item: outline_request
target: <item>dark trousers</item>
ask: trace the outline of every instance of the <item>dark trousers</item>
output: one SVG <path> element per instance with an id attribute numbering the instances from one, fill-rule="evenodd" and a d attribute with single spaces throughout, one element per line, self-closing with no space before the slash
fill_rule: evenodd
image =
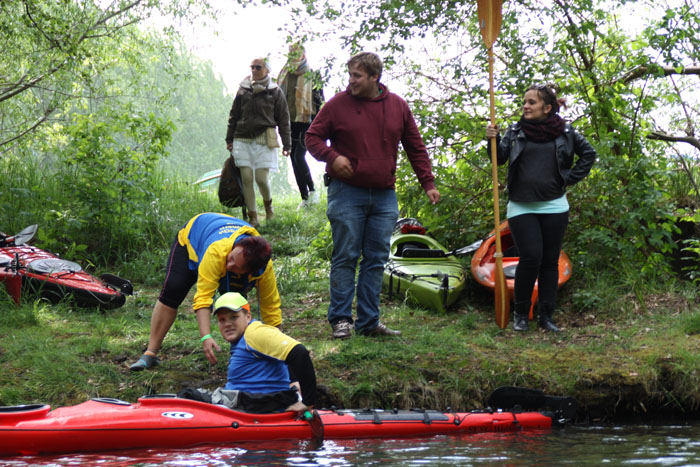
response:
<path id="1" fill-rule="evenodd" d="M 292 143 L 290 156 L 295 177 L 302 199 L 308 199 L 309 191 L 314 191 L 314 185 L 310 170 L 305 158 L 307 150 L 305 143 L 305 133 L 311 124 L 291 122 L 291 131 Z"/>
<path id="2" fill-rule="evenodd" d="M 558 285 L 558 261 L 563 240 L 568 223 L 569 211 L 558 214 L 524 214 L 508 219 L 511 232 L 519 254 L 519 262 L 516 270 L 514 297 L 516 304 L 530 301 L 536 279 L 538 283 L 538 295 L 540 303 L 555 304 Z"/>

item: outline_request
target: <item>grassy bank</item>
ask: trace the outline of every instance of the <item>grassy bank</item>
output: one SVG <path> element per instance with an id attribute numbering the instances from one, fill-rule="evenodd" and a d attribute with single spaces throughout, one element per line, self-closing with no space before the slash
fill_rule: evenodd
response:
<path id="1" fill-rule="evenodd" d="M 697 417 L 700 413 L 700 310 L 694 291 L 678 283 L 655 286 L 623 283 L 602 271 L 595 282 L 577 273 L 561 292 L 556 318 L 564 331 L 556 335 L 541 333 L 533 324 L 526 335 L 498 329 L 493 321 L 493 298 L 471 281 L 460 302 L 444 315 L 383 298 L 383 322 L 404 332 L 400 338 L 353 338 L 341 341 L 332 340 L 326 317 L 330 240 L 322 204 L 304 212 L 295 210 L 298 200 L 294 196 L 276 202 L 278 216 L 259 229 L 273 244 L 275 265 L 283 302 L 284 330 L 311 349 L 321 390 L 320 405 L 354 407 L 413 407 L 467 409 L 482 407 L 490 391 L 501 385 L 527 386 L 577 398 L 582 406 L 581 415 L 596 419 L 618 420 L 632 416 L 659 418 L 671 416 Z M 173 393 L 187 385 L 214 388 L 224 383 L 227 349 L 222 352 L 218 363 L 210 366 L 201 351 L 196 322 L 187 301 L 165 341 L 161 355 L 162 363 L 158 370 L 132 374 L 127 366 L 139 356 L 147 341 L 151 310 L 160 287 L 168 242 L 161 249 L 145 252 L 142 257 L 100 272 L 114 272 L 134 280 L 137 293 L 120 309 L 103 312 L 24 299 L 18 308 L 2 291 L 0 297 L 0 406 L 42 402 L 57 406 L 79 403 L 90 397 L 109 397 L 132 401 L 144 394 Z M 595 297 L 598 308 L 582 310 L 571 308 L 573 294 Z"/>

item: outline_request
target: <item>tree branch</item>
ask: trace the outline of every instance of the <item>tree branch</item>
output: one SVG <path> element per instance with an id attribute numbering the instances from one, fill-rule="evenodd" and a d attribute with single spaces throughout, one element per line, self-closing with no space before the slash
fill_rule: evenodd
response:
<path id="1" fill-rule="evenodd" d="M 37 84 L 63 67 L 66 63 L 65 60 L 64 62 L 56 66 L 49 70 L 45 73 L 35 78 L 20 85 L 21 82 L 16 83 L 15 88 L 5 93 L 0 94 L 0 103 L 15 96 L 33 87 L 36 87 Z"/>
<path id="2" fill-rule="evenodd" d="M 619 80 L 626 84 L 640 78 L 653 72 L 654 68 L 647 66 L 639 66 L 626 74 Z M 659 67 L 663 72 L 664 76 L 669 76 L 678 74 L 681 75 L 700 75 L 700 66 L 692 66 L 688 67 L 685 67 L 680 71 L 673 67 Z"/>
<path id="3" fill-rule="evenodd" d="M 657 140 L 669 142 L 684 142 L 689 144 L 700 150 L 700 142 L 697 138 L 686 136 L 678 136 L 670 135 L 664 132 L 660 131 L 655 131 L 648 134 L 645 138 L 652 140 Z"/>
<path id="4" fill-rule="evenodd" d="M 29 127 L 20 133 L 4 141 L 0 141 L 0 147 L 4 146 L 17 140 L 34 130 L 45 121 L 48 119 L 55 109 L 53 108 L 48 108 L 42 116 Z"/>

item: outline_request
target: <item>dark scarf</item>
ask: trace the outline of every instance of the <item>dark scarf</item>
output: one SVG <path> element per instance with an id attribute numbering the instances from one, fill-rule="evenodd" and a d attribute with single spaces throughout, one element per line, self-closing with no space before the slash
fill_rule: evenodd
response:
<path id="1" fill-rule="evenodd" d="M 552 141 L 562 134 L 563 134 L 565 127 L 565 121 L 557 114 L 550 114 L 546 119 L 540 120 L 528 120 L 521 118 L 519 123 L 528 140 L 535 142 L 545 142 Z"/>

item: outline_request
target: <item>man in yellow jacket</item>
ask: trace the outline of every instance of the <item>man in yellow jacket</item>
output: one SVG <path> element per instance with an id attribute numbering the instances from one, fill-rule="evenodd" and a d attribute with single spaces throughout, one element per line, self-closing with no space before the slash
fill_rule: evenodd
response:
<path id="1" fill-rule="evenodd" d="M 281 304 L 272 263 L 270 245 L 251 225 L 240 219 L 225 214 L 202 213 L 189 220 L 178 233 L 169 256 L 164 284 L 152 314 L 148 347 L 144 354 L 130 368 L 133 372 L 155 367 L 159 362 L 157 354 L 167 333 L 175 320 L 178 308 L 184 300 L 192 287 L 196 284 L 193 306 L 199 326 L 202 345 L 207 360 L 213 364 L 217 361 L 214 350 L 221 350 L 210 334 L 210 313 L 215 293 L 238 292 L 245 296 L 252 287 L 257 287 L 262 323 L 274 326 L 281 326 Z"/>

